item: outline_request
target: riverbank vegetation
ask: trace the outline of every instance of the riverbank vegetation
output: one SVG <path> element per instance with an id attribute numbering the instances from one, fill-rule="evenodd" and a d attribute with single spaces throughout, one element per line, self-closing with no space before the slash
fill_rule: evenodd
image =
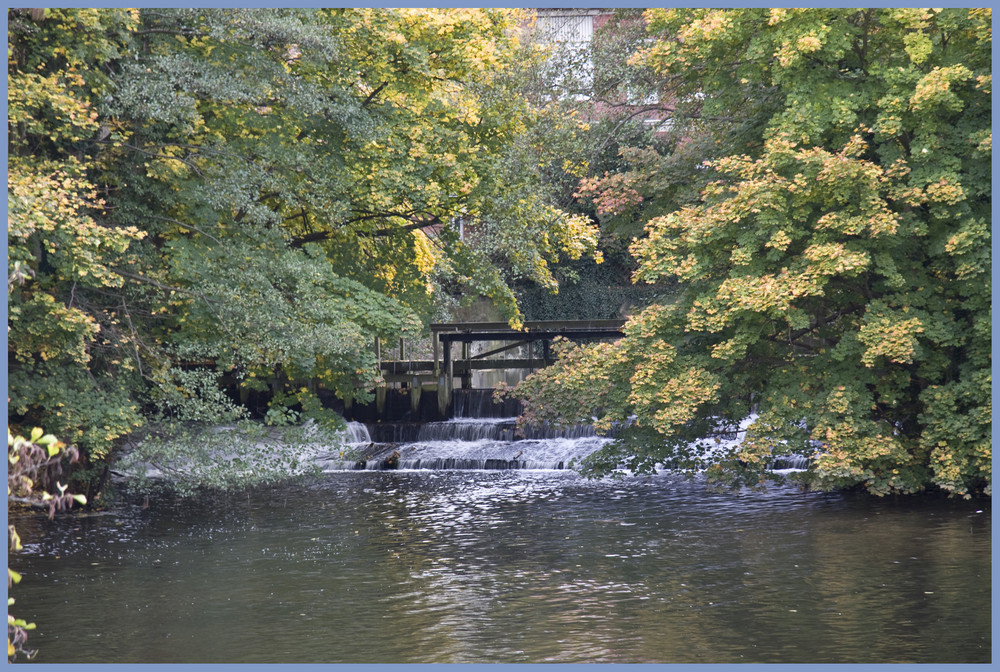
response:
<path id="1" fill-rule="evenodd" d="M 68 446 L 54 436 L 37 427 L 32 429 L 28 437 L 8 433 L 8 507 L 46 508 L 51 519 L 57 511 L 66 510 L 75 504 L 86 505 L 86 496 L 68 492 L 68 486 L 59 479 L 65 480 L 64 468 L 78 458 L 78 451 L 72 446 Z M 30 659 L 36 652 L 27 647 L 28 632 L 35 629 L 35 624 L 8 613 L 8 661 L 12 662 L 21 657 Z M 9 551 L 15 552 L 24 549 L 15 525 L 8 523 Z M 21 574 L 8 566 L 8 591 L 23 579 Z M 8 597 L 8 608 L 15 604 L 14 598 Z"/>
<path id="2" fill-rule="evenodd" d="M 551 261 L 597 254 L 597 227 L 585 217 L 568 213 L 549 203 L 537 177 L 542 149 L 531 144 L 533 127 L 543 123 L 569 134 L 579 122 L 546 119 L 547 110 L 531 105 L 517 92 L 540 51 L 516 38 L 523 15 L 516 10 L 294 10 L 12 9 L 9 17 L 9 422 L 17 426 L 43 426 L 78 448 L 94 483 L 117 445 L 138 432 L 170 422 L 231 423 L 245 417 L 245 408 L 219 391 L 222 385 L 273 391 L 277 420 L 291 408 L 320 422 L 336 422 L 315 398 L 317 384 L 343 399 L 366 398 L 379 379 L 372 341 L 415 334 L 440 304 L 486 295 L 516 324 L 521 319 L 508 280 L 518 276 L 552 287 Z M 459 232 L 474 229 L 476 245 Z"/>
<path id="3" fill-rule="evenodd" d="M 527 421 L 575 422 L 597 416 L 602 427 L 632 422 L 624 438 L 591 460 L 591 473 L 604 474 L 623 466 L 642 473 L 663 462 L 705 468 L 724 480 L 756 483 L 777 454 L 796 453 L 813 457 L 806 481 L 819 488 L 861 487 L 874 494 L 910 493 L 933 487 L 958 495 L 991 491 L 991 282 L 990 275 L 991 35 L 989 10 L 927 9 L 839 10 L 676 10 L 647 11 L 652 41 L 632 57 L 672 84 L 680 103 L 675 117 L 694 141 L 719 147 L 701 166 L 701 193 L 686 203 L 656 188 L 659 156 L 649 156 L 588 186 L 612 216 L 657 204 L 664 213 L 644 219 L 644 234 L 632 244 L 639 284 L 677 279 L 682 291 L 632 316 L 621 342 L 563 349 L 561 362 L 527 379 L 514 393 L 527 398 Z M 731 429 L 753 413 L 755 418 L 738 453 L 704 461 L 694 440 Z"/>
<path id="4" fill-rule="evenodd" d="M 589 463 L 591 473 L 652 470 L 659 463 L 694 464 L 689 442 L 756 414 L 740 453 L 699 466 L 738 482 L 757 482 L 776 454 L 811 454 L 810 484 L 823 488 L 860 487 L 877 494 L 937 488 L 959 495 L 991 491 L 990 288 L 991 20 L 989 9 L 622 10 L 588 49 L 561 53 L 530 37 L 530 16 L 519 9 L 12 9 L 8 11 L 8 202 L 9 426 L 44 427 L 80 451 L 77 482 L 93 501 L 120 447 L 182 430 L 195 437 L 203 426 L 246 422 L 245 394 L 267 390 L 271 425 L 310 420 L 334 432 L 339 420 L 319 402 L 318 387 L 344 400 L 367 400 L 380 378 L 373 341 L 413 337 L 461 302 L 487 297 L 513 326 L 528 318 L 632 316 L 621 342 L 562 350 L 562 360 L 518 386 L 528 421 L 630 425 L 617 442 Z"/>

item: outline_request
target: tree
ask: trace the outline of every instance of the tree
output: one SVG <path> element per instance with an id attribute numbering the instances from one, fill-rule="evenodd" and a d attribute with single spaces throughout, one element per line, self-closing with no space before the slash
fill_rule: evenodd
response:
<path id="1" fill-rule="evenodd" d="M 542 111 L 538 122 L 530 128 L 516 170 L 536 173 L 534 192 L 562 209 L 588 218 L 600 225 L 599 258 L 567 259 L 550 266 L 555 282 L 539 283 L 528 277 L 512 276 L 521 310 L 532 319 L 618 318 L 622 309 L 642 303 L 651 295 L 670 288 L 635 287 L 628 281 L 636 265 L 628 250 L 628 240 L 641 229 L 638 212 L 644 197 L 633 190 L 636 163 L 647 162 L 649 156 L 658 156 L 678 140 L 673 132 L 649 122 L 670 117 L 675 106 L 672 88 L 653 76 L 651 68 L 629 66 L 629 56 L 648 39 L 641 9 L 619 9 L 592 17 L 586 10 L 555 10 L 555 16 L 540 15 L 524 26 L 525 42 L 544 56 L 534 60 L 521 85 L 528 100 Z M 575 28 L 582 22 L 592 27 L 592 38 L 584 42 Z M 611 214 L 610 203 L 625 206 Z M 632 152 L 631 147 L 643 147 L 642 151 Z"/>
<path id="2" fill-rule="evenodd" d="M 697 202 L 650 220 L 632 249 L 639 261 L 638 283 L 677 278 L 684 290 L 674 302 L 653 305 L 629 321 L 624 338 L 616 344 L 564 349 L 562 361 L 525 382 L 517 391 L 527 398 L 528 420 L 574 422 L 598 414 L 603 428 L 635 419 L 621 440 L 592 460 L 591 471 L 602 474 L 621 464 L 642 472 L 664 463 L 697 468 L 736 482 L 757 482 L 777 455 L 796 452 L 813 456 L 806 482 L 821 488 L 861 487 L 874 494 L 907 493 L 933 487 L 961 496 L 990 491 L 990 131 L 991 38 L 989 9 L 749 10 L 650 10 L 647 14 L 655 42 L 637 57 L 672 81 L 683 81 L 703 126 L 728 139 L 728 156 L 705 163 L 706 184 Z M 707 452 L 695 440 L 736 425 L 752 412 L 754 419 L 738 452 Z"/>
<path id="3" fill-rule="evenodd" d="M 139 425 L 138 409 L 118 383 L 115 374 L 130 367 L 130 358 L 102 354 L 117 346 L 118 334 L 128 329 L 106 309 L 106 297 L 123 288 L 123 279 L 112 266 L 143 233 L 137 228 L 112 224 L 99 215 L 106 204 L 92 176 L 93 149 L 90 139 L 101 131 L 95 102 L 110 85 L 103 67 L 118 56 L 136 16 L 128 10 L 12 10 L 8 11 L 8 110 L 9 132 L 8 187 L 8 246 L 9 380 L 10 412 L 16 424 L 45 426 L 72 444 L 91 449 L 96 460 L 106 455 L 111 442 Z"/>
<path id="4" fill-rule="evenodd" d="M 219 390 L 224 384 L 271 389 L 276 418 L 293 411 L 336 425 L 317 400 L 317 385 L 344 399 L 365 398 L 380 380 L 372 342 L 417 333 L 444 291 L 493 297 L 514 324 L 521 319 L 504 270 L 553 284 L 548 265 L 560 257 L 594 253 L 597 228 L 533 195 L 534 173 L 513 171 L 513 159 L 537 112 L 515 89 L 525 52 L 513 31 L 521 13 L 511 10 L 342 9 L 50 10 L 43 18 L 10 9 L 9 60 L 11 146 L 10 217 L 11 410 L 14 423 L 50 427 L 100 467 L 112 447 L 139 428 L 170 421 L 232 422 L 247 412 Z M 475 247 L 459 237 L 459 219 L 473 224 L 481 243 Z"/>

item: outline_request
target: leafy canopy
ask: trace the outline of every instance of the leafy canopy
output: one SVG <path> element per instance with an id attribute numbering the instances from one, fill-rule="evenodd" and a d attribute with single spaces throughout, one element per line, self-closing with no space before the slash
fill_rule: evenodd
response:
<path id="1" fill-rule="evenodd" d="M 680 281 L 683 290 L 674 302 L 653 305 L 631 319 L 619 343 L 564 349 L 562 362 L 528 379 L 516 392 L 527 398 L 527 421 L 577 422 L 598 415 L 604 428 L 635 419 L 623 438 L 591 462 L 594 474 L 624 466 L 646 472 L 661 464 L 685 465 L 727 480 L 757 482 L 779 454 L 800 453 L 813 457 L 806 479 L 817 488 L 861 487 L 877 495 L 935 487 L 960 496 L 991 488 L 990 266 L 991 38 L 989 10 L 941 9 L 784 9 L 648 10 L 653 43 L 636 57 L 697 103 L 688 132 L 728 140 L 726 156 L 706 162 L 700 198 L 647 221 L 644 236 L 631 247 L 639 262 L 636 282 Z M 704 453 L 694 440 L 735 425 L 753 412 L 755 418 L 738 453 Z"/>
<path id="2" fill-rule="evenodd" d="M 229 422 L 246 414 L 220 387 L 237 385 L 247 391 L 269 388 L 282 405 L 335 425 L 317 398 L 323 388 L 344 399 L 365 398 L 380 379 L 372 341 L 416 334 L 445 294 L 492 297 L 515 325 L 521 318 L 508 282 L 518 275 L 552 286 L 551 262 L 594 253 L 598 234 L 586 218 L 570 216 L 533 192 L 537 173 L 517 170 L 520 147 L 541 114 L 519 91 L 532 51 L 522 45 L 514 29 L 523 15 L 517 10 L 335 9 L 95 9 L 9 10 L 9 236 L 10 388 L 12 423 L 44 426 L 78 447 L 94 467 L 137 428 L 168 421 Z M 459 236 L 460 224 L 477 233 L 475 244 Z"/>

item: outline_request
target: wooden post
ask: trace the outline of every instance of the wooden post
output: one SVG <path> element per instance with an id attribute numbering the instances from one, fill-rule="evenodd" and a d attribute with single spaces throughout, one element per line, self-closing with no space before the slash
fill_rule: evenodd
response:
<path id="1" fill-rule="evenodd" d="M 437 390 L 438 400 L 438 409 L 441 416 L 444 417 L 448 417 L 448 410 L 451 403 L 451 398 L 447 375 L 440 375 L 438 379 L 438 386 Z"/>
<path id="2" fill-rule="evenodd" d="M 411 410 L 415 415 L 418 412 L 419 408 L 422 391 L 422 386 L 418 376 L 414 375 L 411 380 L 410 396 Z"/>
<path id="3" fill-rule="evenodd" d="M 381 385 L 376 388 L 376 406 L 378 415 L 381 420 L 385 415 L 386 395 L 386 385 Z"/>
<path id="4" fill-rule="evenodd" d="M 466 361 L 466 372 L 462 377 L 462 389 L 470 389 L 471 385 L 472 373 L 470 355 L 470 343 L 466 341 L 462 341 L 462 359 Z"/>
<path id="5" fill-rule="evenodd" d="M 439 375 L 438 392 L 438 409 L 441 416 L 447 418 L 452 403 L 453 375 L 453 364 L 451 356 L 452 344 L 450 340 L 441 339 L 441 343 L 443 350 L 443 372 Z"/>
<path id="6" fill-rule="evenodd" d="M 451 356 L 452 343 L 448 341 L 445 346 L 445 376 L 444 376 L 446 391 L 447 408 L 445 412 L 450 409 L 452 403 L 454 384 L 454 363 Z"/>
<path id="7" fill-rule="evenodd" d="M 451 388 L 451 377 L 453 374 L 453 367 L 451 355 L 452 343 L 450 340 L 442 341 L 443 351 L 443 368 L 445 376 L 447 376 L 448 383 L 448 387 Z"/>
<path id="8" fill-rule="evenodd" d="M 433 372 L 435 376 L 440 376 L 439 359 L 439 349 L 440 345 L 439 340 L 439 334 L 432 330 L 431 335 L 433 351 Z"/>

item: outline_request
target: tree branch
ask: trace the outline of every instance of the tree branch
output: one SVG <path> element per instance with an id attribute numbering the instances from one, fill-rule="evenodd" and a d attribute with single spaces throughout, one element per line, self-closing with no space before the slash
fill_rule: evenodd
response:
<path id="1" fill-rule="evenodd" d="M 397 218 L 406 220 L 410 223 L 404 225 L 379 229 L 367 234 L 368 237 L 385 237 L 398 232 L 422 229 L 442 223 L 441 218 L 433 214 L 428 218 L 419 218 L 412 214 L 386 212 L 384 213 L 372 213 L 356 217 L 344 222 L 344 226 L 366 221 L 382 219 Z M 312 233 L 293 239 L 290 244 L 293 247 L 300 247 L 306 243 L 324 240 L 333 235 L 334 229 L 329 229 Z"/>
<path id="2" fill-rule="evenodd" d="M 188 36 L 209 37 L 210 33 L 198 31 L 193 29 L 173 28 L 148 28 L 133 32 L 134 35 L 143 36 L 153 34 L 162 34 Z"/>
<path id="3" fill-rule="evenodd" d="M 147 215 L 149 218 L 167 222 L 174 223 L 181 227 L 194 230 L 210 238 L 221 245 L 223 244 L 219 239 L 196 226 L 189 223 L 187 223 L 171 218 L 154 215 Z"/>
<path id="4" fill-rule="evenodd" d="M 818 319 L 816 323 L 811 326 L 802 328 L 787 334 L 779 332 L 766 338 L 776 342 L 786 342 L 793 345 L 799 345 L 808 349 L 813 349 L 806 344 L 794 343 L 800 338 L 825 326 L 837 319 L 846 315 L 861 312 L 866 307 L 858 305 L 851 308 L 847 308 L 839 310 L 824 318 Z"/>
<path id="5" fill-rule="evenodd" d="M 186 165 L 200 177 L 204 177 L 200 168 L 186 159 L 180 157 L 161 154 L 143 149 L 134 145 L 124 144 L 122 146 L 133 150 L 145 155 L 152 157 L 178 161 Z"/>
<path id="6" fill-rule="evenodd" d="M 361 104 L 362 109 L 366 108 L 374 99 L 389 83 L 388 79 L 382 83 L 371 92 Z"/>
<path id="7" fill-rule="evenodd" d="M 219 314 L 213 303 L 204 293 L 178 287 L 168 286 L 150 278 L 118 269 L 110 269 L 114 272 L 124 277 L 132 278 L 143 282 L 147 282 L 162 289 L 184 293 L 201 299 L 215 316 L 218 325 L 236 342 L 237 340 L 236 336 Z"/>

